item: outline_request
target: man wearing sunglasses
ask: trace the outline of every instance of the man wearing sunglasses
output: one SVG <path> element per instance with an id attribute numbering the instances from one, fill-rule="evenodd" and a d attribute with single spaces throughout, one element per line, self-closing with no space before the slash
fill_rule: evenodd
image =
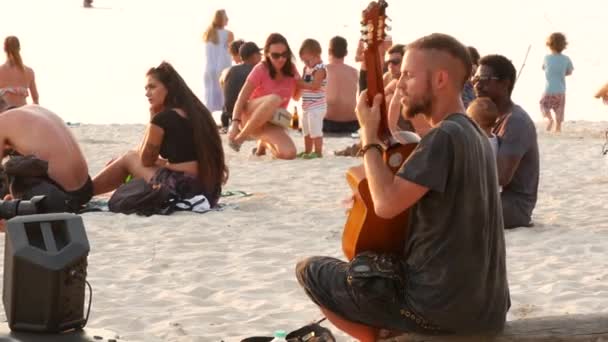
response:
<path id="1" fill-rule="evenodd" d="M 392 80 L 398 80 L 401 74 L 400 68 L 403 57 L 405 53 L 405 45 L 401 44 L 396 44 L 391 47 L 387 52 L 389 58 L 386 63 L 388 70 L 383 76 L 383 81 L 385 88 Z"/>
<path id="2" fill-rule="evenodd" d="M 490 55 L 482 58 L 476 74 L 472 79 L 477 97 L 489 97 L 495 103 L 499 110 L 499 117 L 493 131 L 499 138 L 499 146 L 497 159 L 499 182 L 503 189 L 501 195 L 505 228 L 528 227 L 532 226 L 531 215 L 536 203 L 539 179 L 539 155 L 536 129 L 532 120 L 523 108 L 512 102 L 511 95 L 516 80 L 516 70 L 512 63 L 506 57 L 498 55 Z"/>

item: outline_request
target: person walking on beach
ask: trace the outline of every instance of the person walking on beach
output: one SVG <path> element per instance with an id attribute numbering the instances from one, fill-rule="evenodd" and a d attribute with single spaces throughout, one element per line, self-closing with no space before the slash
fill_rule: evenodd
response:
<path id="1" fill-rule="evenodd" d="M 543 114 L 549 121 L 546 130 L 550 132 L 554 124 L 554 120 L 552 116 L 551 111 L 555 112 L 555 132 L 561 132 L 562 124 L 564 120 L 565 111 L 566 89 L 565 77 L 571 75 L 573 71 L 573 65 L 569 57 L 562 53 L 568 44 L 564 34 L 557 32 L 551 34 L 548 38 L 546 44 L 551 53 L 545 56 L 542 67 L 544 71 L 546 80 L 544 92 L 540 102 L 541 110 Z"/>
<path id="2" fill-rule="evenodd" d="M 489 97 L 496 105 L 499 111 L 499 116 L 492 132 L 497 135 L 500 142 L 497 159 L 499 184 L 502 188 L 501 197 L 505 229 L 532 226 L 532 213 L 536 205 L 539 181 L 539 153 L 536 129 L 533 121 L 525 110 L 512 102 L 511 96 L 516 80 L 516 70 L 511 61 L 502 55 L 489 55 L 481 58 L 479 67 L 472 81 L 475 87 L 476 97 Z"/>
<path id="3" fill-rule="evenodd" d="M 4 48 L 7 58 L 5 63 L 0 66 L 0 96 L 4 96 L 4 99 L 12 106 L 22 106 L 28 103 L 26 99 L 31 92 L 33 104 L 39 104 L 39 96 L 35 80 L 35 75 L 33 69 L 24 64 L 20 52 L 20 42 L 18 38 L 14 36 L 7 36 L 4 42 Z"/>
<path id="4" fill-rule="evenodd" d="M 422 139 L 397 174 L 393 174 L 383 160 L 377 132 L 380 119 L 381 96 L 377 95 L 371 108 L 367 104 L 366 91 L 360 95 L 357 112 L 361 127 L 365 168 L 374 210 L 379 217 L 390 219 L 411 207 L 408 222 L 403 222 L 403 228 L 410 231 L 402 252 L 397 254 L 359 253 L 349 263 L 330 257 L 311 257 L 296 265 L 296 276 L 305 292 L 335 326 L 362 342 L 377 341 L 379 329 L 426 334 L 471 334 L 500 331 L 504 326 L 510 302 L 506 268 L 505 244 L 494 154 L 486 136 L 465 114 L 460 96 L 464 84 L 470 76 L 471 64 L 466 48 L 453 37 L 442 34 L 432 34 L 408 44 L 398 86 L 407 117 L 423 114 L 433 127 Z"/>
<path id="5" fill-rule="evenodd" d="M 233 33 L 225 28 L 228 23 L 228 17 L 224 9 L 220 9 L 215 12 L 212 22 L 203 34 L 205 63 L 204 74 L 204 82 L 203 101 L 206 106 L 211 112 L 221 110 L 224 103 L 223 95 L 220 84 L 220 75 L 223 70 L 231 65 L 231 57 L 229 53 L 229 47 L 234 38 Z"/>
<path id="6" fill-rule="evenodd" d="M 326 67 L 321 58 L 322 48 L 318 41 L 311 39 L 306 39 L 302 44 L 299 53 L 300 57 L 305 65 L 302 79 L 298 81 L 298 86 L 301 90 L 302 106 L 303 113 L 300 123 L 304 137 L 304 141 L 305 151 L 300 154 L 301 157 L 307 159 L 322 157 L 323 139 L 323 120 L 326 114 L 327 109 L 326 96 L 327 74 Z"/>
<path id="7" fill-rule="evenodd" d="M 202 194 L 207 198 L 211 207 L 216 206 L 221 193 L 221 187 L 228 179 L 228 169 L 226 165 L 223 148 L 217 127 L 210 112 L 193 93 L 183 79 L 169 63 L 163 62 L 157 67 L 153 67 L 147 72 L 146 95 L 150 104 L 150 119 L 144 138 L 137 151 L 130 151 L 110 163 L 93 178 L 94 194 L 102 194 L 114 190 L 124 183 L 125 179 L 130 175 L 135 179 L 140 178 L 153 185 L 162 185 L 179 198 L 186 199 Z"/>
<path id="8" fill-rule="evenodd" d="M 232 149 L 238 152 L 242 144 L 247 140 L 253 138 L 258 140 L 257 146 L 254 150 L 255 155 L 263 155 L 268 147 L 274 157 L 280 159 L 294 159 L 296 155 L 296 148 L 294 142 L 286 132 L 286 128 L 272 123 L 273 119 L 285 111 L 291 99 L 298 100 L 300 96 L 297 85 L 300 76 L 294 65 L 294 56 L 285 37 L 278 33 L 273 33 L 267 38 L 264 48 L 264 59 L 253 68 L 242 89 L 234 106 L 232 122 L 228 137 L 229 145 Z"/>

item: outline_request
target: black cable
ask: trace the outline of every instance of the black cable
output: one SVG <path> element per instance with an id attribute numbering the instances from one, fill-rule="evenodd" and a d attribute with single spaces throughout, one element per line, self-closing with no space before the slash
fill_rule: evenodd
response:
<path id="1" fill-rule="evenodd" d="M 85 282 L 89 289 L 89 301 L 86 315 L 83 327 L 87 324 L 89 317 L 91 308 L 93 292 L 92 287 L 83 274 L 76 271 L 77 270 L 72 270 L 70 273 L 71 276 L 79 280 L 81 280 Z"/>
<path id="2" fill-rule="evenodd" d="M 86 326 L 86 325 L 88 321 L 91 308 L 93 292 L 92 290 L 92 286 L 90 284 L 86 279 L 85 282 L 87 285 L 89 289 L 90 294 L 89 295 L 89 301 L 88 305 L 87 312 L 83 326 L 83 327 Z"/>

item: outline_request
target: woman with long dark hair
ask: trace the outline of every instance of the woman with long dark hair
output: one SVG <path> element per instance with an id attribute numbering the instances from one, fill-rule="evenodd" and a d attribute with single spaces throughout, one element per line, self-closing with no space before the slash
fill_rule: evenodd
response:
<path id="1" fill-rule="evenodd" d="M 20 52 L 20 43 L 18 38 L 14 36 L 7 36 L 4 42 L 4 48 L 7 58 L 5 63 L 0 66 L 0 96 L 3 96 L 10 106 L 22 106 L 27 104 L 26 98 L 31 93 L 33 103 L 38 105 L 39 97 L 36 85 L 34 72 L 31 68 L 24 65 Z"/>
<path id="2" fill-rule="evenodd" d="M 150 121 L 143 141 L 137 151 L 131 151 L 106 166 L 93 180 L 95 194 L 101 194 L 116 189 L 130 175 L 134 178 L 142 178 L 151 183 L 165 185 L 172 191 L 184 199 L 199 194 L 204 194 L 212 206 L 216 205 L 221 193 L 221 186 L 227 181 L 228 173 L 221 141 L 218 130 L 210 112 L 195 95 L 180 76 L 168 62 L 162 62 L 158 67 L 152 68 L 147 72 L 146 95 L 150 104 Z"/>
<path id="3" fill-rule="evenodd" d="M 296 146 L 283 127 L 270 123 L 274 115 L 280 115 L 280 111 L 286 109 L 289 104 L 290 99 L 297 99 L 299 95 L 297 80 L 301 78 L 295 67 L 293 54 L 285 37 L 277 33 L 273 33 L 267 38 L 264 48 L 264 60 L 253 68 L 244 85 L 234 106 L 232 124 L 229 136 L 229 146 L 237 151 L 245 140 L 253 138 L 258 139 L 257 155 L 263 154 L 266 148 L 269 148 L 275 157 L 281 159 L 293 159 L 296 155 Z"/>

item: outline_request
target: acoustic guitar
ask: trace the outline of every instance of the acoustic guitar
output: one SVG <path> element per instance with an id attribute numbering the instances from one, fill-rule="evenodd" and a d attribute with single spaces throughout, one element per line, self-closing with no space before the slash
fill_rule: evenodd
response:
<path id="1" fill-rule="evenodd" d="M 376 215 L 363 165 L 348 169 L 346 176 L 347 181 L 353 192 L 353 206 L 349 212 L 342 238 L 342 246 L 345 256 L 350 260 L 360 252 L 369 251 L 397 254 L 402 254 L 407 234 L 408 210 L 403 212 L 391 219 L 384 219 Z M 394 174 L 398 171 L 417 145 L 416 134 L 404 134 L 400 140 L 405 143 L 398 143 L 393 137 L 388 126 L 387 106 L 385 101 L 382 68 L 382 57 L 379 48 L 386 36 L 386 11 L 387 3 L 383 0 L 371 2 L 369 6 L 363 11 L 362 30 L 365 47 L 364 55 L 367 68 L 367 102 L 371 107 L 374 97 L 378 94 L 382 94 L 382 102 L 380 107 L 381 118 L 378 136 L 384 146 L 383 160 Z"/>

